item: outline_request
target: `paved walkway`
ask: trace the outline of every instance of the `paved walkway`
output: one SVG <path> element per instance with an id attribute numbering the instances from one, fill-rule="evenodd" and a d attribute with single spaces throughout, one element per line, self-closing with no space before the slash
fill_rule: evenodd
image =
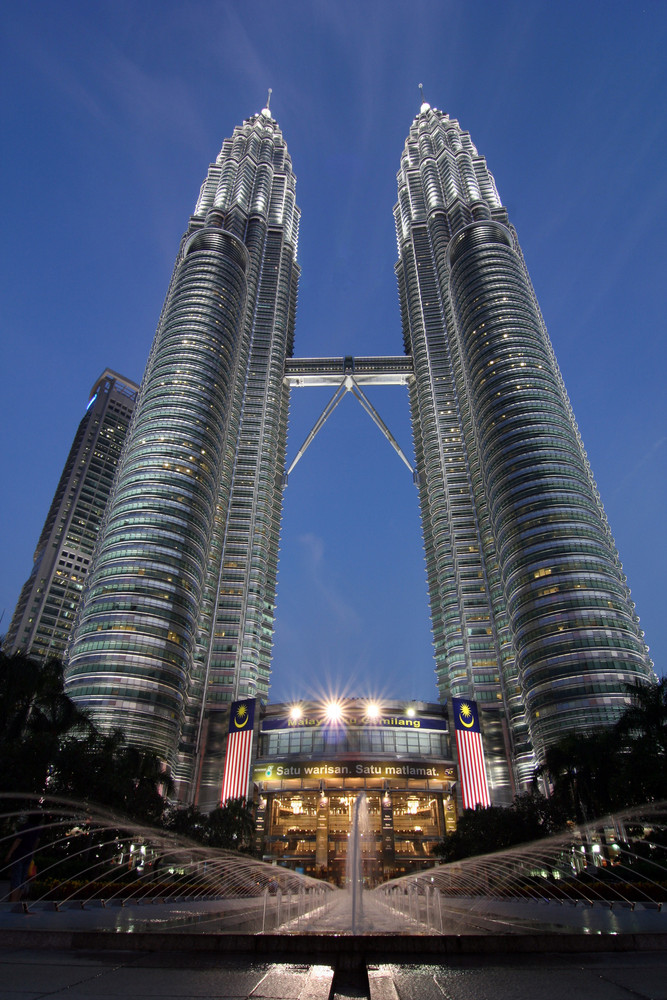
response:
<path id="1" fill-rule="evenodd" d="M 370 965 L 355 976 L 334 975 L 331 966 L 233 961 L 220 956 L 192 952 L 56 951 L 25 949 L 14 951 L 0 948 L 0 997 L 4 1000 L 129 1000 L 193 1000 L 204 997 L 214 1000 L 339 1000 L 367 997 L 371 1000 L 536 1000 L 667 1000 L 667 952 L 591 955 L 558 955 L 490 957 L 461 957 L 426 965 Z"/>
<path id="2" fill-rule="evenodd" d="M 274 1000 L 328 1000 L 334 972 L 328 966 L 290 965 L 255 962 L 238 962 L 200 953 L 86 952 L 0 949 L 0 997 L 4 1000 L 39 1000 L 56 997 L 60 1000 L 149 1000 L 191 1000 L 201 997 L 229 1000 L 261 999 Z"/>
<path id="3" fill-rule="evenodd" d="M 505 958 L 459 958 L 437 965 L 407 966 L 387 965 L 368 970 L 371 1000 L 536 1000 L 662 1000 L 667 1000 L 667 952 L 649 954 L 561 955 L 547 954 L 540 956 L 509 956 Z"/>

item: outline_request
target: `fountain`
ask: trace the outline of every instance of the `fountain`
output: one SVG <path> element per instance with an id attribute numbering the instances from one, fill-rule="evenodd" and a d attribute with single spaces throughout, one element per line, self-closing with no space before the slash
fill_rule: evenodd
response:
<path id="1" fill-rule="evenodd" d="M 653 803 L 600 819 L 540 841 L 413 872 L 366 892 L 363 869 L 373 838 L 366 795 L 361 792 L 352 804 L 344 891 L 281 866 L 267 864 L 248 855 L 208 847 L 163 829 L 152 828 L 93 806 L 52 797 L 41 798 L 40 840 L 35 856 L 37 871 L 26 882 L 28 897 L 20 902 L 0 901 L 0 936 L 29 926 L 34 931 L 64 930 L 109 933 L 168 932 L 172 934 L 250 935 L 399 936 L 562 934 L 605 935 L 666 933 L 664 915 L 667 904 L 667 803 Z M 9 878 L 9 862 L 1 863 L 13 841 L 21 814 L 39 809 L 32 797 L 0 793 L 0 880 Z"/>
<path id="2" fill-rule="evenodd" d="M 451 934 L 519 934 L 534 933 L 625 934 L 664 932 L 664 911 L 667 904 L 667 803 L 660 802 L 625 810 L 531 843 L 439 865 L 386 882 L 371 894 L 382 895 L 389 906 L 423 926 L 422 933 Z"/>
<path id="3" fill-rule="evenodd" d="M 350 925 L 352 934 L 356 934 L 360 921 L 363 916 L 363 865 L 362 838 L 370 832 L 369 814 L 365 792 L 361 792 L 356 798 L 353 809 L 346 864 L 347 889 L 350 896 Z"/>
<path id="4" fill-rule="evenodd" d="M 36 870 L 24 884 L 25 898 L 19 903 L 0 899 L 0 931 L 14 920 L 14 914 L 31 914 L 31 926 L 49 925 L 57 912 L 59 925 L 73 924 L 113 931 L 171 931 L 196 930 L 201 933 L 274 932 L 284 924 L 303 920 L 308 911 L 321 909 L 333 887 L 286 868 L 274 866 L 239 852 L 209 847 L 164 829 L 152 827 L 89 804 L 43 795 L 38 803 L 29 795 L 0 793 L 0 881 L 9 880 L 11 861 L 3 862 L 24 814 L 37 814 L 40 836 L 35 854 Z"/>
<path id="5" fill-rule="evenodd" d="M 404 930 L 406 921 L 402 914 L 397 915 L 394 908 L 384 897 L 376 892 L 366 892 L 364 888 L 364 861 L 369 861 L 369 850 L 373 840 L 371 820 L 365 791 L 357 795 L 352 805 L 346 859 L 345 885 L 342 890 L 337 890 L 323 899 L 321 909 L 312 911 L 307 920 L 308 932 L 340 935 L 393 934 Z M 419 932 L 419 925 L 415 924 Z"/>

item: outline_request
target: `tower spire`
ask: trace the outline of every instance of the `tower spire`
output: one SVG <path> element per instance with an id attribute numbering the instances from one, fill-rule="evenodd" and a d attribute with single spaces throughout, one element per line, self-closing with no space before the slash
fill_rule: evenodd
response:
<path id="1" fill-rule="evenodd" d="M 264 118 L 271 118 L 270 105 L 270 101 L 272 92 L 272 88 L 268 88 L 268 92 L 266 104 L 261 113 Z"/>
<path id="2" fill-rule="evenodd" d="M 270 111 L 270 101 L 272 92 L 272 88 L 269 87 L 268 90 L 267 99 L 265 107 L 263 110 L 266 111 Z"/>
<path id="3" fill-rule="evenodd" d="M 424 100 L 423 84 L 421 83 L 418 84 L 419 89 L 421 98 L 421 102 L 420 113 L 430 110 L 430 105 Z"/>

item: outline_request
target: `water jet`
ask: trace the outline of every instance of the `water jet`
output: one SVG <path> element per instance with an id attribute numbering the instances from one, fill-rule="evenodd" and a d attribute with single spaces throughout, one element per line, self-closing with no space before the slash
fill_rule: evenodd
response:
<path id="1" fill-rule="evenodd" d="M 352 821 L 349 839 L 346 867 L 347 890 L 350 896 L 350 929 L 352 934 L 356 934 L 360 922 L 363 915 L 363 861 L 362 840 L 364 836 L 368 837 L 370 827 L 367 800 L 365 792 L 361 792 L 355 799 L 352 814 Z"/>

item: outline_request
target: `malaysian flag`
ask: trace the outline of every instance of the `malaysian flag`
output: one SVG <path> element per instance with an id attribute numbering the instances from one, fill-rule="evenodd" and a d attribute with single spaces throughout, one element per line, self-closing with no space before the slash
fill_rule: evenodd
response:
<path id="1" fill-rule="evenodd" d="M 491 806 L 490 799 L 478 711 L 476 702 L 468 699 L 452 698 L 455 723 L 456 742 L 463 804 L 464 809 L 473 809 L 478 805 L 485 807 Z"/>
<path id="2" fill-rule="evenodd" d="M 255 699 L 245 699 L 231 703 L 229 733 L 227 741 L 221 797 L 221 805 L 230 799 L 247 797 L 252 748 Z"/>

